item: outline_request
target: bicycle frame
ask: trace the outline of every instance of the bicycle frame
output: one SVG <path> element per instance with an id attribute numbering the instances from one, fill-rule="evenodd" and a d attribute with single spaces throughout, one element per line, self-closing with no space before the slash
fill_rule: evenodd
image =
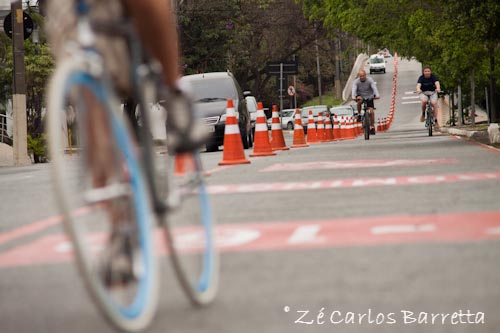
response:
<path id="1" fill-rule="evenodd" d="M 92 52 L 100 56 L 96 49 L 93 47 L 96 39 L 95 32 L 97 32 L 121 37 L 126 41 L 130 55 L 130 68 L 129 73 L 132 86 L 133 96 L 139 107 L 139 117 L 142 119 L 141 126 L 133 126 L 137 137 L 142 146 L 141 157 L 142 164 L 146 171 L 146 177 L 151 192 L 154 209 L 156 214 L 167 214 L 168 206 L 160 197 L 159 190 L 154 178 L 153 148 L 153 140 L 150 134 L 151 130 L 147 102 L 141 87 L 142 84 L 147 81 L 154 83 L 158 93 L 161 80 L 161 73 L 150 63 L 150 58 L 143 47 L 132 26 L 129 20 L 120 25 L 115 24 L 105 21 L 91 21 L 88 15 L 90 8 L 89 4 L 84 0 L 77 0 L 75 9 L 78 21 L 77 39 L 81 49 L 87 52 Z M 137 120 L 128 115 L 131 122 L 136 122 Z M 112 82 L 106 82 L 111 86 Z"/>
<path id="2" fill-rule="evenodd" d="M 371 121 L 371 115 L 370 109 L 367 105 L 368 101 L 373 100 L 373 98 L 363 98 L 363 103 L 362 112 L 361 117 L 362 115 L 362 124 L 364 131 L 364 136 L 365 140 L 369 140 L 370 135 Z"/>
<path id="3" fill-rule="evenodd" d="M 63 44 L 69 57 L 61 59 L 50 82 L 49 89 L 49 140 L 53 158 L 52 170 L 58 205 L 63 214 L 66 231 L 74 246 L 75 260 L 90 295 L 107 320 L 122 331 L 138 331 L 147 327 L 153 318 L 157 306 L 159 279 L 153 240 L 154 221 L 164 229 L 168 251 L 178 282 L 193 305 L 205 305 L 213 300 L 217 292 L 219 268 L 213 228 L 213 216 L 208 193 L 205 188 L 201 159 L 196 151 L 175 155 L 175 162 L 165 153 L 168 148 L 166 142 L 159 155 L 152 136 L 149 104 L 158 102 L 164 97 L 160 67 L 146 54 L 127 17 L 118 22 L 100 22 L 91 19 L 91 11 L 85 0 L 76 0 L 69 5 L 74 7 L 76 18 L 76 37 Z M 116 73 L 106 70 L 108 58 L 105 50 L 99 48 L 107 34 L 125 47 L 129 71 L 126 85 L 116 83 L 125 77 L 111 77 Z M 84 131 L 78 131 L 78 141 L 82 148 L 74 163 L 66 163 L 64 156 L 63 124 L 72 116 L 71 110 L 76 110 L 77 124 L 84 124 Z M 135 126 L 128 126 L 127 117 L 135 124 L 138 120 L 133 112 L 120 111 L 118 95 L 125 88 L 139 105 L 139 123 Z M 182 249 L 182 235 L 176 230 L 196 230 L 201 250 L 194 253 Z M 128 272 L 111 265 L 115 257 L 111 251 L 122 252 L 131 268 Z M 102 234 L 108 245 L 104 251 L 95 251 L 94 236 Z M 115 240 L 128 242 L 133 251 L 116 244 Z M 72 213 L 82 208 L 88 209 L 89 213 L 80 215 Z M 65 181 L 76 174 L 76 181 Z M 121 282 L 119 288 L 114 288 L 115 281 Z M 100 159 L 94 156 L 106 156 Z"/>
<path id="4" fill-rule="evenodd" d="M 434 92 L 424 92 L 424 93 L 428 98 L 426 105 L 426 109 L 425 113 L 426 115 L 425 126 L 427 127 L 429 136 L 433 136 L 433 129 L 435 121 L 434 112 L 434 107 L 432 106 L 431 97 L 436 93 Z"/>

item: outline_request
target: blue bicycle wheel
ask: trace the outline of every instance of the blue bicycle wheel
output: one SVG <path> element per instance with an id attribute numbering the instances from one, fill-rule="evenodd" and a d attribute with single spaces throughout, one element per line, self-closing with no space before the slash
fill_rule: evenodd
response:
<path id="1" fill-rule="evenodd" d="M 171 174 L 169 184 L 169 195 L 167 199 L 169 209 L 164 220 L 168 250 L 179 282 L 185 294 L 194 305 L 204 305 L 210 303 L 215 297 L 218 288 L 219 270 L 219 260 L 214 231 L 214 221 L 210 199 L 205 187 L 203 170 L 200 158 L 198 153 L 188 153 L 174 156 L 170 164 Z"/>
<path id="2" fill-rule="evenodd" d="M 152 238 L 153 216 L 147 187 L 137 155 L 139 150 L 120 112 L 117 100 L 101 79 L 95 77 L 85 70 L 86 62 L 73 59 L 61 63 L 52 78 L 49 93 L 49 141 L 52 163 L 53 179 L 58 203 L 63 216 L 65 228 L 70 240 L 66 250 L 74 255 L 79 271 L 92 298 L 103 314 L 110 322 L 121 330 L 138 331 L 148 326 L 154 316 L 157 305 L 158 284 L 157 267 Z"/>

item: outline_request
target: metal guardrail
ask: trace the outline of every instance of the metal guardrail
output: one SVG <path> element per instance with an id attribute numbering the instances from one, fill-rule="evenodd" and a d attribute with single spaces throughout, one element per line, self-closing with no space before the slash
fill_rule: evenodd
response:
<path id="1" fill-rule="evenodd" d="M 13 118 L 3 114 L 0 114 L 0 142 L 3 143 L 5 142 L 5 138 L 9 138 L 10 139 L 7 134 L 7 119 L 13 120 L 11 119 Z"/>

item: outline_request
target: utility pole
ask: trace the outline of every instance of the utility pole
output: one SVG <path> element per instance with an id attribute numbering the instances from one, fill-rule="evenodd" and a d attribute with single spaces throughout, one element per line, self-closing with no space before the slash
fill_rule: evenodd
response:
<path id="1" fill-rule="evenodd" d="M 319 49 L 317 37 L 315 41 L 316 53 L 316 57 L 318 81 L 319 100 L 319 103 L 322 104 L 322 94 L 321 77 L 320 64 L 319 53 Z"/>
<path id="2" fill-rule="evenodd" d="M 340 36 L 339 36 L 337 41 L 333 42 L 335 43 L 335 95 L 337 99 L 342 99 L 341 75 L 341 44 Z"/>
<path id="3" fill-rule="evenodd" d="M 462 101 L 462 97 L 461 84 L 459 84 L 458 87 L 458 122 L 459 126 L 462 126 L 464 124 L 463 121 L 463 114 Z"/>
<path id="4" fill-rule="evenodd" d="M 31 163 L 28 157 L 27 144 L 27 126 L 26 103 L 25 65 L 24 60 L 24 33 L 22 1 L 18 0 L 11 4 L 12 29 L 13 51 L 13 92 L 12 96 L 13 110 L 13 143 L 14 163 L 16 166 L 25 165 Z"/>
<path id="5" fill-rule="evenodd" d="M 315 40 L 316 58 L 317 72 L 318 78 L 318 82 L 319 100 L 319 104 L 322 104 L 322 95 L 321 78 L 320 63 L 319 54 L 318 35 L 318 30 L 316 26 L 316 23 L 314 23 L 315 31 Z"/>

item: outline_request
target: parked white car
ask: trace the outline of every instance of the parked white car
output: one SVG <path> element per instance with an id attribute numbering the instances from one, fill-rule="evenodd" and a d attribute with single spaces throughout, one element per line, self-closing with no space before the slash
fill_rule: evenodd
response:
<path id="1" fill-rule="evenodd" d="M 354 117 L 357 112 L 354 105 L 341 105 L 339 106 L 335 106 L 330 109 L 331 115 L 342 116 L 350 116 Z"/>
<path id="2" fill-rule="evenodd" d="M 249 113 L 250 119 L 251 132 L 252 142 L 254 137 L 255 131 L 255 126 L 256 122 L 257 110 L 258 106 L 256 98 L 252 95 L 250 91 L 244 91 L 243 94 L 245 98 L 247 109 Z"/>
<path id="3" fill-rule="evenodd" d="M 295 129 L 294 128 L 294 121 L 295 109 L 285 109 L 280 112 L 281 123 L 282 129 L 291 130 Z M 271 129 L 272 119 L 273 118 L 268 118 L 267 120 L 268 128 Z"/>

